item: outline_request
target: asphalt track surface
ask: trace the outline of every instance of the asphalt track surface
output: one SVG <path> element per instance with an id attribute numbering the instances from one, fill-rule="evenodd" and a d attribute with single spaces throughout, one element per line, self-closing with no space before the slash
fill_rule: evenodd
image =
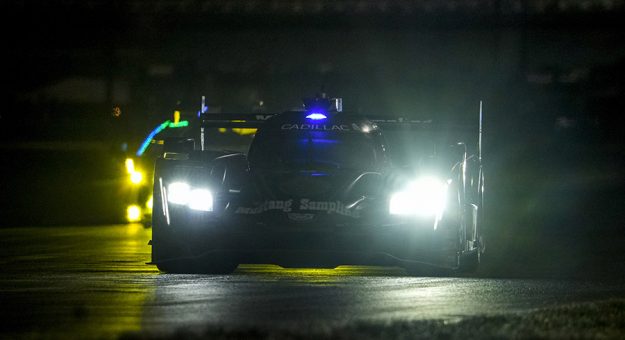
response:
<path id="1" fill-rule="evenodd" d="M 154 266 L 148 266 L 150 248 L 147 244 L 151 231 L 138 224 L 91 227 L 59 227 L 0 229 L 0 289 L 1 337 L 16 338 L 112 338 L 191 337 L 198 335 L 253 338 L 311 337 L 349 338 L 362 337 L 363 331 L 372 338 L 404 338 L 435 337 L 444 338 L 517 337 L 533 337 L 504 327 L 506 323 L 515 322 L 507 317 L 531 315 L 537 311 L 564 308 L 576 304 L 618 300 L 625 297 L 625 284 L 620 280 L 602 281 L 439 277 L 409 277 L 398 268 L 343 267 L 335 269 L 285 269 L 275 266 L 242 265 L 231 275 L 176 275 L 159 273 Z M 420 333 L 463 322 L 472 319 L 472 336 L 444 333 Z M 603 333 L 605 337 L 620 337 L 625 304 L 617 304 L 610 313 L 616 321 L 617 333 Z M 498 332 L 481 334 L 479 325 L 492 323 L 497 323 Z M 393 331 L 366 333 L 367 326 L 396 327 Z M 571 333 L 547 333 L 547 337 L 570 337 Z M 409 322 L 426 322 L 428 327 L 411 327 Z M 602 333 L 586 333 L 587 338 Z"/>

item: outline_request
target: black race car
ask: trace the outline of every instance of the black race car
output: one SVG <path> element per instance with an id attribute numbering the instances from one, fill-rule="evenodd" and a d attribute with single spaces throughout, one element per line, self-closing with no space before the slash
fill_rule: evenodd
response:
<path id="1" fill-rule="evenodd" d="M 164 272 L 231 273 L 240 263 L 268 263 L 288 267 L 316 267 L 333 268 L 340 265 L 365 265 L 402 266 L 411 274 L 435 271 L 473 271 L 478 266 L 484 247 L 481 234 L 484 178 L 477 140 L 470 144 L 459 138 L 462 134 L 454 127 L 438 126 L 430 121 L 365 117 L 341 112 L 340 101 L 318 97 L 308 101 L 301 111 L 290 111 L 278 114 L 207 114 L 202 116 L 202 130 L 199 143 L 189 139 L 166 142 L 164 155 L 155 164 L 152 244 L 152 263 Z M 216 127 L 258 128 L 247 153 L 210 150 L 209 130 Z"/>

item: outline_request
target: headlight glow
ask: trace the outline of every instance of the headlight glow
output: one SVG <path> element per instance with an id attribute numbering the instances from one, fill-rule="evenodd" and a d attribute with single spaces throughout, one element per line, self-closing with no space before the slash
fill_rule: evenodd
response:
<path id="1" fill-rule="evenodd" d="M 389 205 L 389 213 L 393 215 L 408 215 L 424 217 L 436 216 L 438 219 L 443 214 L 447 199 L 447 190 L 448 182 L 430 176 L 420 178 L 416 181 L 409 184 L 405 190 L 394 193 L 391 197 Z"/>
<path id="2" fill-rule="evenodd" d="M 127 173 L 130 174 L 135 171 L 134 160 L 131 158 L 127 158 L 125 161 L 125 165 Z"/>
<path id="3" fill-rule="evenodd" d="M 145 206 L 147 210 L 151 212 L 153 208 L 153 195 L 150 195 L 147 201 L 146 202 Z"/>
<path id="4" fill-rule="evenodd" d="M 206 211 L 213 211 L 213 198 L 212 194 L 209 190 L 205 189 L 195 189 L 190 192 L 188 205 L 191 209 L 195 210 Z"/>
<path id="5" fill-rule="evenodd" d="M 184 182 L 174 182 L 168 185 L 168 190 L 167 199 L 169 203 L 188 206 L 190 209 L 202 211 L 213 211 L 213 196 L 210 190 L 202 188 L 193 188 Z"/>
<path id="6" fill-rule="evenodd" d="M 140 207 L 136 205 L 131 205 L 127 207 L 126 216 L 128 222 L 137 222 L 141 221 L 142 217 L 142 211 Z"/>
<path id="7" fill-rule="evenodd" d="M 142 172 L 137 170 L 133 170 L 130 174 L 130 176 L 129 178 L 131 183 L 136 185 L 142 183 L 144 177 Z"/>
<path id="8" fill-rule="evenodd" d="M 181 182 L 172 182 L 167 188 L 167 198 L 168 202 L 175 204 L 185 205 L 188 203 L 190 196 L 190 187 L 187 183 Z"/>

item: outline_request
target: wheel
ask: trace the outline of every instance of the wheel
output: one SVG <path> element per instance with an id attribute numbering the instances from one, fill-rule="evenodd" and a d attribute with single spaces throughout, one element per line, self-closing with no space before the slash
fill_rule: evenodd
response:
<path id="1" fill-rule="evenodd" d="M 152 261 L 160 271 L 170 273 L 192 273 L 215 274 L 224 274 L 231 273 L 237 268 L 238 264 L 227 260 L 215 258 L 204 258 L 198 259 L 190 257 L 191 253 L 184 243 L 179 243 L 175 241 L 181 236 L 175 233 L 173 227 L 168 225 L 164 216 L 161 199 L 160 188 L 158 185 L 154 185 L 153 207 L 152 220 Z"/>
<path id="2" fill-rule="evenodd" d="M 478 249 L 473 250 L 459 256 L 458 257 L 458 266 L 456 272 L 460 274 L 471 274 L 475 272 L 478 268 L 481 261 L 481 253 L 478 247 Z"/>
<path id="3" fill-rule="evenodd" d="M 193 273 L 216 274 L 227 274 L 232 272 L 237 268 L 238 264 L 226 260 L 206 258 L 199 259 L 189 258 L 184 258 L 190 254 L 184 251 L 182 246 L 171 240 L 176 236 L 166 229 L 166 223 L 159 213 L 159 206 L 153 215 L 152 242 L 152 260 L 160 271 L 170 273 Z"/>
<path id="4" fill-rule="evenodd" d="M 483 259 L 483 255 L 485 250 L 485 244 L 482 235 L 477 235 L 477 243 L 474 249 L 470 251 L 460 255 L 458 258 L 458 267 L 457 272 L 461 274 L 471 274 L 476 272 L 479 266 Z"/>

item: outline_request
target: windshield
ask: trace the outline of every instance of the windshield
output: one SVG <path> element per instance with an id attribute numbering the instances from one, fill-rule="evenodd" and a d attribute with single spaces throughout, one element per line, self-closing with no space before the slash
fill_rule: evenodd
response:
<path id="1" fill-rule="evenodd" d="M 269 134 L 258 134 L 250 150 L 250 161 L 253 166 L 264 168 L 322 170 L 345 168 L 354 169 L 372 169 L 376 167 L 378 156 L 375 144 L 369 135 L 358 133 L 332 132 L 325 131 L 282 131 Z"/>

